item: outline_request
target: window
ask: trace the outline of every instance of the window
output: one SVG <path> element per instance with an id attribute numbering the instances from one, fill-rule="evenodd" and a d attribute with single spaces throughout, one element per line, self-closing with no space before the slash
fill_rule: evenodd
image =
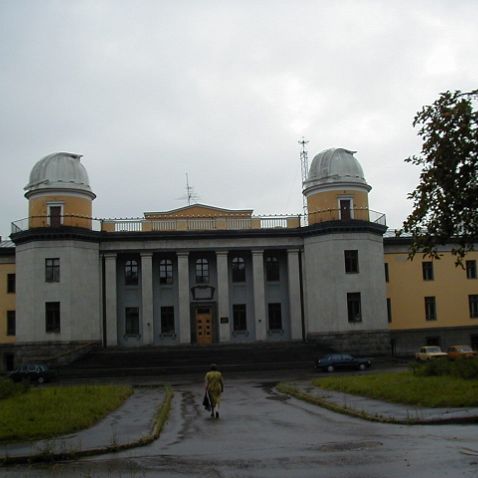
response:
<path id="1" fill-rule="evenodd" d="M 347 299 L 348 321 L 351 322 L 362 322 L 361 311 L 361 293 L 347 293 Z"/>
<path id="2" fill-rule="evenodd" d="M 60 302 L 45 302 L 45 325 L 46 323 L 45 329 L 46 333 L 60 333 Z"/>
<path id="3" fill-rule="evenodd" d="M 430 337 L 426 337 L 425 342 L 427 346 L 436 346 L 440 347 L 440 337 L 434 336 Z"/>
<path id="4" fill-rule="evenodd" d="M 208 260 L 204 258 L 199 258 L 201 259 L 196 260 L 196 283 L 208 283 L 209 281 L 209 269 Z"/>
<path id="5" fill-rule="evenodd" d="M 48 221 L 50 226 L 53 227 L 57 227 L 61 226 L 62 222 L 62 205 L 48 205 Z"/>
<path id="6" fill-rule="evenodd" d="M 125 270 L 124 268 L 125 278 L 125 285 L 137 285 L 138 283 L 138 264 L 137 260 L 127 260 L 125 264 Z"/>
<path id="7" fill-rule="evenodd" d="M 358 258 L 358 250 L 346 250 L 344 251 L 345 261 L 345 272 L 348 273 L 358 273 L 359 271 Z"/>
<path id="8" fill-rule="evenodd" d="M 172 284 L 173 282 L 173 267 L 172 260 L 168 259 L 161 259 L 159 265 L 160 284 Z"/>
<path id="9" fill-rule="evenodd" d="M 476 261 L 474 260 L 467 260 L 466 263 L 466 275 L 468 279 L 476 279 L 477 277 Z"/>
<path id="10" fill-rule="evenodd" d="M 282 330 L 281 303 L 268 303 L 268 308 L 269 330 Z"/>
<path id="11" fill-rule="evenodd" d="M 425 297 L 425 316 L 427 321 L 433 321 L 437 319 L 436 312 L 436 304 L 435 297 Z"/>
<path id="12" fill-rule="evenodd" d="M 270 257 L 266 257 L 266 280 L 270 282 L 275 281 L 279 281 L 280 279 L 280 265 L 278 257 L 274 256 L 268 256 Z"/>
<path id="13" fill-rule="evenodd" d="M 387 314 L 388 322 L 391 323 L 392 321 L 392 314 L 391 303 L 391 299 L 389 298 L 386 299 L 387 303 Z"/>
<path id="14" fill-rule="evenodd" d="M 60 258 L 46 258 L 45 261 L 45 282 L 60 282 Z"/>
<path id="15" fill-rule="evenodd" d="M 7 274 L 7 293 L 15 293 L 16 287 L 16 278 L 15 274 L 11 273 L 12 274 Z"/>
<path id="16" fill-rule="evenodd" d="M 174 306 L 161 306 L 161 334 L 175 334 L 174 313 Z"/>
<path id="17" fill-rule="evenodd" d="M 16 334 L 16 322 L 15 311 L 10 310 L 8 311 L 7 312 L 7 331 L 6 335 L 9 336 L 15 336 Z"/>
<path id="18" fill-rule="evenodd" d="M 385 279 L 388 284 L 389 281 L 389 267 L 388 263 L 386 263 L 384 264 L 385 268 Z"/>
<path id="19" fill-rule="evenodd" d="M 246 311 L 246 304 L 233 304 L 233 331 L 243 331 L 247 330 Z"/>
<path id="20" fill-rule="evenodd" d="M 422 262 L 422 268 L 423 280 L 427 281 L 435 279 L 434 278 L 433 267 L 433 263 L 430 261 L 424 261 L 426 262 Z"/>
<path id="21" fill-rule="evenodd" d="M 139 307 L 125 307 L 125 336 L 139 336 Z"/>
<path id="22" fill-rule="evenodd" d="M 241 257 L 236 257 L 232 259 L 232 282 L 245 282 L 246 278 L 245 271 L 245 260 Z"/>
<path id="23" fill-rule="evenodd" d="M 478 318 L 478 295 L 470 295 L 468 296 L 469 300 L 469 308 L 470 318 Z"/>

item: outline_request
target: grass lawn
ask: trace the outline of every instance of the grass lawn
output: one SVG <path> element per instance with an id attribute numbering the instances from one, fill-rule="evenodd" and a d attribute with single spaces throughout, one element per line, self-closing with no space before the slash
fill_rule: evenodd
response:
<path id="1" fill-rule="evenodd" d="M 447 376 L 415 376 L 411 371 L 402 372 L 378 373 L 373 374 L 325 377 L 313 380 L 313 384 L 321 388 L 349 393 L 392 402 L 429 407 L 459 407 L 478 406 L 478 380 L 466 380 L 459 378 Z"/>
<path id="2" fill-rule="evenodd" d="M 9 442 L 52 437 L 72 432 L 89 427 L 120 406 L 133 392 L 132 388 L 128 386 L 98 385 L 84 385 L 76 386 L 31 388 L 29 391 L 0 400 L 0 442 Z"/>

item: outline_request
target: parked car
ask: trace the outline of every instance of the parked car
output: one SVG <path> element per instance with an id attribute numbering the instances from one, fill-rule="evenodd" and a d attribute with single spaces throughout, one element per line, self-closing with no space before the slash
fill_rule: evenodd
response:
<path id="1" fill-rule="evenodd" d="M 51 380 L 53 376 L 53 372 L 49 368 L 47 365 L 38 363 L 28 363 L 30 364 L 25 364 L 12 371 L 8 375 L 12 380 L 18 382 L 22 381 L 26 381 L 35 382 L 41 384 Z"/>
<path id="2" fill-rule="evenodd" d="M 447 348 L 447 354 L 449 359 L 454 360 L 460 358 L 472 358 L 477 356 L 477 352 L 472 350 L 471 346 L 465 345 L 454 345 Z"/>
<path id="3" fill-rule="evenodd" d="M 353 356 L 349 354 L 341 354 L 338 353 L 334 354 L 329 354 L 315 361 L 315 368 L 322 371 L 333 372 L 334 370 L 355 369 L 360 370 L 364 370 L 371 367 L 372 363 L 370 359 L 366 358 L 358 358 Z"/>
<path id="4" fill-rule="evenodd" d="M 415 355 L 416 361 L 426 361 L 439 358 L 447 357 L 447 353 L 443 352 L 439 346 L 422 346 L 419 351 Z"/>

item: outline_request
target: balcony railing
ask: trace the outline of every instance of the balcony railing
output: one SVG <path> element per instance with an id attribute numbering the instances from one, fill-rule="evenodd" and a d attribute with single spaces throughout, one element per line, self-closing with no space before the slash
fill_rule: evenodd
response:
<path id="1" fill-rule="evenodd" d="M 340 221 L 361 220 L 386 226 L 385 214 L 367 209 L 355 209 L 347 211 L 348 216 L 344 217 L 344 212 L 338 209 L 328 209 L 314 212 L 308 215 L 277 215 L 236 217 L 232 216 L 206 217 L 180 217 L 151 219 L 137 218 L 119 218 L 107 219 L 93 218 L 74 215 L 66 215 L 58 217 L 53 222 L 51 216 L 32 216 L 12 223 L 12 234 L 36 228 L 45 227 L 60 228 L 65 226 L 82 228 L 96 231 L 109 232 L 151 232 L 174 231 L 200 231 L 233 230 L 282 229 L 290 229 L 303 227 L 314 224 L 332 221 Z"/>

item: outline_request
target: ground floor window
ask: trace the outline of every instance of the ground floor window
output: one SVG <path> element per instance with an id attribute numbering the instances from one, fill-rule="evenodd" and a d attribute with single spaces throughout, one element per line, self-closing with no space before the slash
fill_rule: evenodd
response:
<path id="1" fill-rule="evenodd" d="M 281 307 L 281 303 L 268 303 L 268 308 L 269 330 L 282 330 L 282 322 Z"/>
<path id="2" fill-rule="evenodd" d="M 125 336 L 139 336 L 139 307 L 126 307 L 125 310 Z"/>
<path id="3" fill-rule="evenodd" d="M 16 322 L 15 311 L 10 310 L 8 311 L 7 312 L 7 336 L 15 336 L 16 334 Z"/>
<path id="4" fill-rule="evenodd" d="M 161 306 L 161 333 L 170 335 L 174 334 L 175 330 L 174 317 L 174 306 Z"/>
<path id="5" fill-rule="evenodd" d="M 45 329 L 46 333 L 60 333 L 60 302 L 45 302 Z"/>
<path id="6" fill-rule="evenodd" d="M 389 298 L 386 299 L 387 307 L 387 314 L 388 322 L 391 323 L 392 321 L 392 316 L 391 299 Z"/>
<path id="7" fill-rule="evenodd" d="M 247 330 L 246 311 L 246 304 L 233 304 L 233 331 L 243 331 Z"/>
<path id="8" fill-rule="evenodd" d="M 361 309 L 361 295 L 358 291 L 353 293 L 347 293 L 347 300 L 348 322 L 362 322 Z"/>
<path id="9" fill-rule="evenodd" d="M 427 346 L 441 346 L 440 341 L 440 337 L 436 336 L 431 336 L 433 337 L 426 337 L 425 341 Z"/>

